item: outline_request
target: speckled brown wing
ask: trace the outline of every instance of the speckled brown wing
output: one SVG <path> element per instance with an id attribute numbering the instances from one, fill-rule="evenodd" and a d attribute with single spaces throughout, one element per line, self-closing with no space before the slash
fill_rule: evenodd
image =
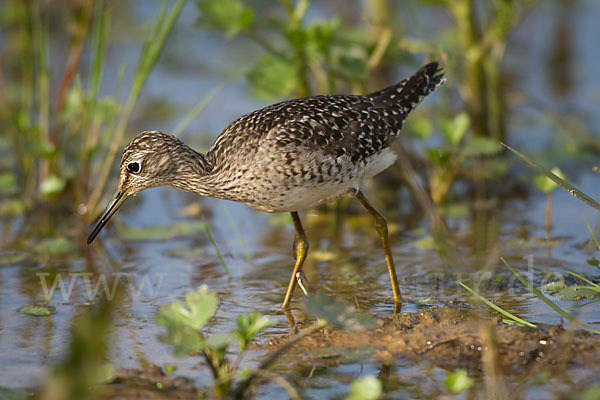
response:
<path id="1" fill-rule="evenodd" d="M 408 114 L 430 93 L 445 81 L 436 62 L 423 67 L 410 77 L 393 86 L 365 96 L 337 95 L 324 95 L 295 99 L 277 103 L 245 115 L 230 124 L 218 137 L 207 155 L 214 165 L 227 165 L 227 161 L 231 161 L 232 154 L 228 154 L 228 149 L 236 149 L 236 154 L 253 154 L 263 145 L 289 148 L 297 147 L 299 151 L 311 150 L 330 157 L 348 156 L 353 163 L 379 152 L 389 146 L 398 134 Z M 288 151 L 280 153 L 286 157 L 293 157 L 293 152 Z"/>

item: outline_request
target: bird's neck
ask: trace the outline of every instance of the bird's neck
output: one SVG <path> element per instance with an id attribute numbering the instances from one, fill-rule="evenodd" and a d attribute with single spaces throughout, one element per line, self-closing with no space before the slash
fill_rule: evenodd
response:
<path id="1" fill-rule="evenodd" d="M 204 154 L 196 151 L 187 146 L 178 149 L 178 153 L 172 159 L 177 160 L 175 166 L 176 172 L 171 175 L 173 179 L 168 182 L 168 186 L 181 190 L 196 193 L 205 196 L 222 198 L 221 189 L 213 183 L 212 174 L 214 166 L 208 157 Z"/>

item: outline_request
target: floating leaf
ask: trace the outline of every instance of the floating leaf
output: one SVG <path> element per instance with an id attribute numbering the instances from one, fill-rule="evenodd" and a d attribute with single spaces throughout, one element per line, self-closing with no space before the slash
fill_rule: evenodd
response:
<path id="1" fill-rule="evenodd" d="M 470 388 L 474 383 L 474 379 L 469 376 L 466 370 L 462 369 L 458 369 L 447 374 L 445 381 L 445 384 L 449 391 L 454 394 L 457 394 L 465 390 Z"/>
<path id="2" fill-rule="evenodd" d="M 305 306 L 306 312 L 331 324 L 346 329 L 356 329 L 376 327 L 378 322 L 369 314 L 365 313 L 356 313 L 354 308 L 339 300 L 321 293 L 318 293 L 307 298 L 305 302 Z"/>
<path id="3" fill-rule="evenodd" d="M 51 315 L 56 313 L 56 308 L 52 306 L 40 305 L 28 305 L 22 307 L 18 309 L 18 312 L 29 315 L 34 316 L 46 316 Z"/>
<path id="4" fill-rule="evenodd" d="M 553 295 L 562 300 L 572 301 L 576 301 L 584 299 L 592 299 L 596 298 L 600 296 L 600 292 L 590 287 L 573 286 L 569 286 L 561 290 L 557 293 Z"/>
<path id="5" fill-rule="evenodd" d="M 332 261 L 338 259 L 339 255 L 330 251 L 316 250 L 311 252 L 311 257 L 315 260 L 319 261 L 326 262 Z"/>
<path id="6" fill-rule="evenodd" d="M 436 305 L 438 302 L 436 299 L 432 298 L 424 298 L 420 299 L 417 299 L 415 303 L 419 306 L 424 307 L 428 307 Z"/>
<path id="7" fill-rule="evenodd" d="M 118 234 L 121 239 L 135 241 L 149 241 L 170 240 L 179 237 L 192 235 L 206 230 L 206 226 L 204 222 L 196 221 L 181 221 L 168 226 L 127 227 L 125 228 L 119 229 Z"/>
<path id="8" fill-rule="evenodd" d="M 567 285 L 561 280 L 557 281 L 550 282 L 539 287 L 540 290 L 543 290 L 552 293 L 559 291 L 567 287 Z"/>
<path id="9" fill-rule="evenodd" d="M 199 257 L 205 253 L 204 249 L 199 247 L 178 247 L 167 250 L 168 255 L 176 258 L 191 259 L 195 259 Z"/>
<path id="10" fill-rule="evenodd" d="M 347 400 L 375 400 L 381 397 L 383 388 L 382 383 L 379 379 L 372 375 L 368 375 L 366 376 L 355 380 L 351 383 L 350 388 L 350 392 L 346 399 Z"/>
<path id="11" fill-rule="evenodd" d="M 424 237 L 416 240 L 412 242 L 412 245 L 417 248 L 427 250 L 427 249 L 431 249 L 435 247 L 435 239 L 431 236 L 426 236 Z"/>
<path id="12" fill-rule="evenodd" d="M 39 254 L 58 255 L 66 255 L 75 252 L 76 246 L 72 241 L 64 237 L 61 236 L 57 237 L 45 239 L 40 242 L 34 246 L 34 251 Z"/>
<path id="13" fill-rule="evenodd" d="M 502 256 L 501 261 L 506 265 L 522 284 L 526 286 L 530 290 L 541 300 L 549 306 L 556 312 L 564 318 L 570 322 L 577 326 L 593 333 L 600 334 L 600 330 L 594 328 L 580 322 L 568 313 L 554 303 L 545 296 L 537 289 L 534 287 L 510 265 Z"/>

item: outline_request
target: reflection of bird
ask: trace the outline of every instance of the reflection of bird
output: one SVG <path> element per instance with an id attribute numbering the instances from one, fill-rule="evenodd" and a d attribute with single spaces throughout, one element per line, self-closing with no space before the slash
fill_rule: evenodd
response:
<path id="1" fill-rule="evenodd" d="M 376 228 L 383 242 L 395 303 L 401 300 L 384 217 L 371 205 L 359 189 L 360 182 L 377 174 L 390 166 L 395 160 L 396 156 L 389 147 L 399 133 L 407 116 L 423 98 L 440 86 L 445 80 L 437 63 L 431 63 L 421 68 L 412 76 L 393 86 L 365 96 L 343 95 L 327 95 L 295 99 L 278 103 L 240 117 L 223 131 L 206 154 L 198 153 L 171 135 L 155 131 L 142 132 L 131 141 L 124 150 L 120 167 L 120 178 L 117 193 L 88 238 L 89 244 L 127 198 L 148 187 L 168 186 L 202 195 L 241 202 L 264 212 L 291 212 L 297 238 L 296 261 L 283 304 L 287 308 L 308 250 L 308 244 L 297 212 L 340 197 L 348 193 L 354 194 L 374 218 Z"/>

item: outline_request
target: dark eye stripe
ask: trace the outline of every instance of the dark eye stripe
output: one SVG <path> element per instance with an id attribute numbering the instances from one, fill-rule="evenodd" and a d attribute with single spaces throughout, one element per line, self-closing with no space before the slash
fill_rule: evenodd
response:
<path id="1" fill-rule="evenodd" d="M 135 162 L 131 162 L 133 163 L 129 163 L 127 166 L 128 171 L 133 173 L 137 173 L 140 171 L 140 167 L 139 163 Z"/>

